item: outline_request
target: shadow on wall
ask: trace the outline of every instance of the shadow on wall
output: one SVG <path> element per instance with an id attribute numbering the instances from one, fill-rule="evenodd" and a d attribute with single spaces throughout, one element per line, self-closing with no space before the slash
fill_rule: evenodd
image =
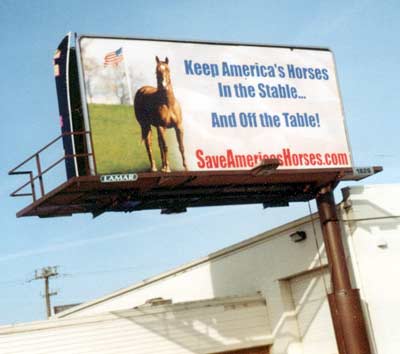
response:
<path id="1" fill-rule="evenodd" d="M 249 293 L 261 292 L 266 299 L 268 316 L 274 337 L 274 342 L 271 353 L 302 353 L 313 354 L 334 353 L 337 349 L 326 295 L 330 287 L 330 282 L 319 224 L 315 226 L 315 235 L 312 223 L 306 222 L 299 228 L 309 235 L 305 241 L 297 243 L 291 241 L 289 235 L 298 229 L 288 229 L 274 236 L 268 237 L 222 257 L 214 259 L 210 264 L 211 278 L 215 297 L 229 295 L 245 295 Z"/>
<path id="2" fill-rule="evenodd" d="M 259 336 L 263 341 L 258 344 L 266 344 L 265 340 L 269 340 L 273 344 L 271 353 L 303 353 L 302 348 L 310 348 L 307 354 L 324 354 L 317 347 L 314 351 L 315 341 L 319 341 L 324 349 L 331 340 L 335 348 L 334 337 L 326 296 L 326 289 L 330 284 L 327 273 L 327 267 L 319 265 L 324 259 L 321 235 L 316 235 L 321 246 L 318 254 L 315 241 L 312 236 L 313 230 L 311 223 L 305 223 L 302 227 L 309 235 L 308 239 L 300 243 L 291 242 L 289 235 L 295 230 L 291 229 L 275 236 L 255 238 L 243 244 L 212 255 L 207 267 L 210 273 L 210 280 L 215 299 L 233 296 L 246 296 L 262 293 L 267 306 L 256 308 L 250 317 L 245 318 L 236 316 L 234 311 L 225 311 L 224 316 L 214 317 L 207 311 L 207 307 L 198 312 L 173 310 L 168 314 L 157 314 L 140 318 L 129 319 L 154 334 L 170 341 L 192 353 L 213 353 L 240 347 L 250 347 L 256 345 L 253 339 Z M 329 343 L 326 353 L 336 352 L 331 350 Z M 268 319 L 260 324 L 260 316 Z M 196 286 L 196 278 L 193 283 L 186 286 Z"/>
<path id="3" fill-rule="evenodd" d="M 351 231 L 353 231 L 355 226 L 355 222 L 359 221 L 363 221 L 362 223 L 358 223 L 357 226 L 369 232 L 377 228 L 380 230 L 394 230 L 398 228 L 399 223 L 398 219 L 400 216 L 399 212 L 396 214 L 395 210 L 390 211 L 371 201 L 371 198 L 359 198 L 358 195 L 368 195 L 365 187 L 361 186 L 357 187 L 347 188 L 342 189 L 343 197 L 344 201 L 343 204 L 347 220 L 342 220 L 350 226 Z M 393 196 L 391 196 L 394 200 Z"/>
<path id="4" fill-rule="evenodd" d="M 298 329 L 298 334 L 301 339 L 304 352 L 308 354 L 314 353 L 316 354 L 325 353 L 334 353 L 336 350 L 336 345 L 334 333 L 327 296 L 330 291 L 330 277 L 328 267 L 326 266 L 319 269 L 296 276 L 287 280 L 289 287 Z"/>
<path id="5" fill-rule="evenodd" d="M 265 304 L 260 297 L 257 301 L 216 305 L 208 304 L 195 308 L 189 308 L 192 306 L 182 304 L 170 305 L 164 309 L 157 306 L 141 306 L 135 309 L 135 316 L 123 316 L 119 313 L 113 313 L 119 317 L 128 320 L 141 329 L 133 331 L 133 335 L 142 332 L 138 341 L 148 342 L 151 338 L 155 346 L 159 345 L 158 350 L 167 352 L 212 353 L 240 348 L 258 347 L 264 344 L 266 350 L 265 342 L 272 342 L 272 337 L 266 321 L 266 314 L 259 312 L 265 310 Z M 146 332 L 141 331 L 146 328 Z"/>
<path id="6" fill-rule="evenodd" d="M 286 279 L 277 282 L 284 307 L 276 324 L 271 329 L 267 313 L 271 311 L 264 306 L 260 306 L 261 295 L 256 306 L 249 301 L 241 304 L 230 304 L 223 299 L 217 307 L 207 304 L 193 309 L 190 305 L 181 304 L 169 305 L 166 310 L 157 307 L 141 306 L 133 310 L 138 313 L 134 316 L 123 316 L 118 312 L 114 314 L 129 321 L 151 334 L 142 334 L 138 341 L 149 340 L 149 335 L 153 337 L 152 341 L 162 338 L 161 344 L 153 343 L 166 350 L 162 345 L 172 346 L 168 350 L 202 354 L 226 351 L 238 348 L 248 348 L 261 345 L 272 344 L 276 338 L 280 339 L 279 346 L 272 347 L 272 353 L 303 353 L 302 351 L 293 351 L 293 346 L 308 348 L 306 343 L 309 336 L 319 329 L 325 335 L 319 338 L 325 347 L 333 334 L 325 324 L 321 328 L 321 309 L 327 306 L 325 283 L 328 275 L 326 266 L 313 271 Z M 133 331 L 133 335 L 144 331 L 139 330 Z M 304 353 L 319 353 L 311 350 Z M 267 307 L 274 304 L 267 301 Z"/>

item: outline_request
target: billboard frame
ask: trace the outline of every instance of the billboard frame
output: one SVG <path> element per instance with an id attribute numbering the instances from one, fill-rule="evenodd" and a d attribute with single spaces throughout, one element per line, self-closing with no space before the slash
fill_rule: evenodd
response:
<path id="1" fill-rule="evenodd" d="M 72 177 L 46 194 L 42 176 L 69 156 L 65 155 L 47 168 L 41 170 L 40 154 L 49 146 L 60 139 L 61 135 L 29 158 L 10 171 L 9 175 L 28 174 L 30 179 L 10 195 L 14 197 L 23 196 L 32 196 L 32 203 L 18 212 L 17 217 L 30 216 L 48 217 L 69 216 L 76 213 L 91 213 L 95 217 L 105 212 L 129 212 L 154 209 L 159 209 L 165 214 L 184 212 L 187 207 L 215 206 L 249 204 L 263 204 L 264 207 L 288 206 L 292 202 L 308 201 L 315 198 L 324 186 L 334 184 L 335 186 L 341 181 L 358 181 L 383 170 L 378 166 L 356 169 L 356 174 L 352 168 L 324 169 L 280 170 L 278 160 L 266 160 L 260 165 L 250 170 L 212 171 L 176 172 L 166 173 L 158 172 Z M 30 171 L 20 171 L 32 158 L 37 161 L 37 175 Z M 41 193 L 39 198 L 36 197 L 35 188 L 38 179 Z M 88 159 L 91 154 L 76 154 L 77 157 Z M 20 192 L 30 185 L 31 193 Z M 83 134 L 91 136 L 90 132 L 80 132 L 76 134 Z"/>
<path id="2" fill-rule="evenodd" d="M 64 133 L 69 133 L 74 131 L 74 125 L 72 116 L 70 92 L 70 68 L 71 52 L 72 32 L 69 32 L 61 41 L 57 48 L 53 58 L 56 89 L 58 98 L 58 106 L 61 123 L 61 132 Z M 66 173 L 68 179 L 74 176 L 79 176 L 79 172 L 78 163 L 76 157 L 71 157 L 73 158 L 65 159 Z M 66 134 L 62 138 L 65 153 L 75 156 L 77 152 L 74 136 Z"/>

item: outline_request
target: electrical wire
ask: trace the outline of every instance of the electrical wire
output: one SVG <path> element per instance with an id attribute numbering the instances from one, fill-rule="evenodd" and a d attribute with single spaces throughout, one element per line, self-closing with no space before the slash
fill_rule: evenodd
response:
<path id="1" fill-rule="evenodd" d="M 78 277 L 96 275 L 116 273 L 131 271 L 143 269 L 152 269 L 156 268 L 160 266 L 171 266 L 171 264 L 163 263 L 165 264 L 149 265 L 151 266 L 145 265 L 128 267 L 116 268 L 111 268 L 94 271 L 79 272 L 67 273 L 62 273 L 58 274 L 55 278 L 73 277 Z M 0 285 L 27 285 L 31 283 L 34 279 L 24 280 L 26 279 L 11 279 L 0 281 Z"/>

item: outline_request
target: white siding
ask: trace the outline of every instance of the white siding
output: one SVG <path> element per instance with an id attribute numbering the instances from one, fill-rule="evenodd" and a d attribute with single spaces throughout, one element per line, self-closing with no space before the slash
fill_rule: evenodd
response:
<path id="1" fill-rule="evenodd" d="M 330 276 L 326 267 L 322 270 L 315 271 L 302 275 L 291 278 L 290 283 L 294 306 L 302 344 L 304 353 L 311 354 L 320 354 L 323 347 L 325 353 L 337 353 L 337 349 L 327 296 L 330 288 Z"/>
<path id="2" fill-rule="evenodd" d="M 398 324 L 400 316 L 400 269 L 399 265 L 400 255 L 400 185 L 384 185 L 380 186 L 365 186 L 351 188 L 347 212 L 343 212 L 346 227 L 347 239 L 351 253 L 351 260 L 364 305 L 365 309 L 369 315 L 371 337 L 376 354 L 387 354 L 398 353 L 400 346 L 400 329 Z"/>
<path id="3" fill-rule="evenodd" d="M 163 353 L 170 354 L 208 353 L 270 344 L 272 340 L 264 301 L 259 299 L 255 300 L 243 300 L 211 301 L 204 303 L 195 303 L 150 307 L 141 307 L 136 309 L 94 316 L 71 319 L 59 319 L 24 325 L 8 326 L 0 328 L 0 354 L 9 354 L 128 354 L 137 353 L 146 354 Z"/>
<path id="4" fill-rule="evenodd" d="M 229 296 L 244 296 L 258 292 L 262 293 L 267 302 L 268 313 L 271 321 L 273 335 L 275 340 L 270 354 L 291 353 L 301 353 L 298 348 L 300 339 L 297 329 L 293 328 L 282 297 L 285 296 L 280 286 L 279 279 L 285 278 L 294 274 L 320 266 L 320 262 L 327 263 L 323 251 L 319 259 L 317 251 L 313 230 L 309 217 L 288 226 L 254 238 L 216 253 L 207 258 L 185 268 L 148 281 L 109 297 L 79 307 L 63 313 L 58 316 L 75 317 L 82 316 L 134 307 L 144 303 L 148 299 L 156 297 L 170 298 L 175 302 L 199 300 L 206 298 Z M 304 242 L 296 243 L 291 241 L 289 235 L 296 230 L 303 230 L 307 232 L 308 237 Z M 317 233 L 318 245 L 323 244 L 317 221 L 315 226 Z M 321 349 L 320 354 L 332 354 Z M 196 286 L 186 286 L 189 284 L 196 284 Z"/>

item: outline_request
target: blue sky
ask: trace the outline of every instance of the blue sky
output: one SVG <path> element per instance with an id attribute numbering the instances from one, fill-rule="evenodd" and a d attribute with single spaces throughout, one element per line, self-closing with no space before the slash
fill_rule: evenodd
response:
<path id="1" fill-rule="evenodd" d="M 51 299 L 55 305 L 90 300 L 231 244 L 308 213 L 308 204 L 295 204 L 289 207 L 264 210 L 260 205 L 191 209 L 186 214 L 163 216 L 157 210 L 127 214 L 106 214 L 93 220 L 90 215 L 78 215 L 68 218 L 41 219 L 37 218 L 16 218 L 15 213 L 28 204 L 29 198 L 9 198 L 9 193 L 18 185 L 19 179 L 7 175 L 8 170 L 37 150 L 59 134 L 59 118 L 51 57 L 59 42 L 69 30 L 80 33 L 163 38 L 329 47 L 334 51 L 350 140 L 356 165 L 383 165 L 384 172 L 368 179 L 365 183 L 398 183 L 400 175 L 399 163 L 400 145 L 397 134 L 400 130 L 398 88 L 400 80 L 399 61 L 400 6 L 398 1 L 263 1 L 114 1 L 24 1 L 0 0 L 0 42 L 2 53 L 0 65 L 1 80 L 0 91 L 1 137 L 0 222 L 1 226 L 0 261 L 2 272 L 0 302 L 0 324 L 44 319 L 45 310 L 41 296 L 43 284 L 39 281 L 29 282 L 35 270 L 48 265 L 59 265 L 61 276 L 51 282 L 52 288 L 60 293 Z M 62 153 L 61 145 L 55 153 Z"/>

